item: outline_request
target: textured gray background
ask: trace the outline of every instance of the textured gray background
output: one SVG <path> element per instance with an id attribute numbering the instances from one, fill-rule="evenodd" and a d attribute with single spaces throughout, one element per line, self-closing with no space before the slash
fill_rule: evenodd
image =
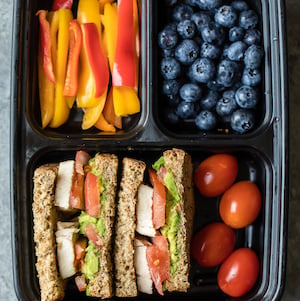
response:
<path id="1" fill-rule="evenodd" d="M 300 301 L 300 217 L 300 138 L 300 47 L 300 0 L 286 0 L 288 44 L 289 83 L 290 85 L 290 157 L 290 170 L 291 192 L 289 215 L 289 227 L 288 252 L 286 283 L 282 301 Z M 11 71 L 10 67 L 11 55 L 12 21 L 12 1 L 6 0 L 0 0 L 0 112 L 0 189 L 0 300 L 15 301 L 16 297 L 14 292 L 12 270 L 10 209 L 9 180 L 9 125 L 10 103 L 10 79 Z"/>

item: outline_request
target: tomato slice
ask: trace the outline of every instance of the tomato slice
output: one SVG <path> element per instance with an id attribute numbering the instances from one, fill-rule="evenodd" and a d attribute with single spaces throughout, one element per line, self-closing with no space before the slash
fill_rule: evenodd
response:
<path id="1" fill-rule="evenodd" d="M 85 253 L 87 242 L 85 238 L 81 238 L 77 240 L 74 247 L 75 251 L 75 266 L 79 269 L 77 270 L 81 270 L 81 268 L 84 262 Z"/>
<path id="2" fill-rule="evenodd" d="M 88 162 L 91 158 L 91 156 L 86 152 L 81 150 L 76 152 L 75 163 L 76 172 L 81 174 L 84 175 L 84 171 L 83 167 L 88 164 Z"/>
<path id="3" fill-rule="evenodd" d="M 163 183 L 161 182 L 156 173 L 153 169 L 149 169 L 149 173 L 150 181 L 153 187 L 153 224 L 155 229 L 159 229 L 160 227 L 164 226 L 165 222 L 165 218 L 166 196 L 166 189 Z"/>
<path id="4" fill-rule="evenodd" d="M 101 251 L 103 246 L 103 242 L 99 235 L 98 236 L 98 231 L 95 225 L 93 224 L 88 224 L 84 229 L 85 234 L 89 240 L 90 241 L 94 244 L 95 247 Z"/>
<path id="5" fill-rule="evenodd" d="M 147 247 L 146 252 L 146 256 L 148 264 L 150 271 L 151 277 L 154 283 L 156 289 L 160 295 L 163 295 L 162 284 L 165 280 L 169 278 L 170 272 L 170 256 L 168 248 L 168 244 L 167 239 L 163 236 L 159 235 L 152 239 L 153 245 Z"/>
<path id="6" fill-rule="evenodd" d="M 93 217 L 98 218 L 100 214 L 100 193 L 98 177 L 91 172 L 88 172 L 86 176 L 85 183 L 85 209 L 88 214 Z"/>
<path id="7" fill-rule="evenodd" d="M 82 274 L 83 275 L 76 276 L 75 279 L 75 283 L 79 291 L 82 292 L 86 291 L 86 280 L 84 275 Z"/>

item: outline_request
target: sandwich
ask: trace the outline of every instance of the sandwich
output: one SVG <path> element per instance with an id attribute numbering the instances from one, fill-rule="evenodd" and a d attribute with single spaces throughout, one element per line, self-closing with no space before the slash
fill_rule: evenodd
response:
<path id="1" fill-rule="evenodd" d="M 154 293 L 153 284 L 157 292 L 163 296 L 164 291 L 175 292 L 186 292 L 190 286 L 189 279 L 190 257 L 190 243 L 192 232 L 194 212 L 194 199 L 192 177 L 193 170 L 191 157 L 185 151 L 178 149 L 166 150 L 161 157 L 149 169 L 149 178 L 151 185 L 145 185 L 144 180 L 144 173 L 147 165 L 141 161 L 127 158 L 123 158 L 123 167 L 118 200 L 115 233 L 115 246 L 114 253 L 116 296 L 121 297 L 135 297 L 139 292 L 150 294 Z"/>
<path id="2" fill-rule="evenodd" d="M 34 185 L 33 192 L 33 225 L 36 256 L 36 267 L 39 280 L 42 301 L 59 300 L 64 298 L 66 285 L 72 278 L 75 282 L 79 291 L 85 291 L 88 296 L 110 298 L 113 294 L 112 238 L 115 211 L 115 201 L 117 185 L 118 158 L 111 154 L 97 154 L 93 159 L 85 151 L 78 151 L 75 160 L 69 160 L 54 164 L 42 165 L 35 170 L 33 180 Z"/>

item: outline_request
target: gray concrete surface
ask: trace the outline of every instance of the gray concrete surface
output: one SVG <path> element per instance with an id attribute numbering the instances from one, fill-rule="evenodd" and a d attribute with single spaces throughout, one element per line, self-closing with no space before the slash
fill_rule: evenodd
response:
<path id="1" fill-rule="evenodd" d="M 287 16 L 288 48 L 289 79 L 290 87 L 290 163 L 290 170 L 291 192 L 289 215 L 288 246 L 286 284 L 282 300 L 285 301 L 300 301 L 300 218 L 300 147 L 300 66 L 300 0 L 286 0 Z M 9 134 L 10 76 L 11 72 L 10 68 L 11 50 L 12 20 L 12 0 L 1 0 L 0 15 L 0 150 L 0 160 L 1 164 L 0 173 L 0 300 L 15 301 L 16 299 L 13 286 L 12 265 L 11 244 L 9 178 Z"/>

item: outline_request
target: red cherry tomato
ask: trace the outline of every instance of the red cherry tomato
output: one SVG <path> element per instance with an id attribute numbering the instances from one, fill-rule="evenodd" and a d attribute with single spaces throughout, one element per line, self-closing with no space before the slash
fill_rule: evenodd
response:
<path id="1" fill-rule="evenodd" d="M 191 255 L 197 262 L 200 266 L 205 267 L 214 267 L 218 265 L 226 258 L 230 255 L 234 248 L 236 239 L 234 231 L 228 226 L 223 223 L 216 222 L 206 226 L 196 233 L 192 240 L 191 247 Z"/>
<path id="2" fill-rule="evenodd" d="M 258 215 L 260 211 L 261 207 L 261 194 L 259 189 L 256 184 L 250 181 L 241 181 L 236 183 L 225 192 L 222 197 L 220 202 L 219 209 L 220 215 L 222 219 L 225 223 L 231 227 L 236 229 L 245 227 L 249 225 L 254 222 Z"/>
<path id="3" fill-rule="evenodd" d="M 248 248 L 242 248 L 235 251 L 222 263 L 218 272 L 217 279 L 218 284 L 221 290 L 228 295 L 234 297 L 239 297 L 247 293 L 254 285 L 258 277 L 259 271 L 259 261 L 257 256 L 255 252 Z"/>
<path id="4" fill-rule="evenodd" d="M 221 194 L 229 188 L 234 182 L 237 176 L 238 172 L 238 164 L 237 160 L 234 156 L 227 154 L 217 154 L 209 157 L 200 163 L 198 167 L 195 172 L 194 179 L 195 184 L 201 194 L 206 197 L 215 197 Z"/>

